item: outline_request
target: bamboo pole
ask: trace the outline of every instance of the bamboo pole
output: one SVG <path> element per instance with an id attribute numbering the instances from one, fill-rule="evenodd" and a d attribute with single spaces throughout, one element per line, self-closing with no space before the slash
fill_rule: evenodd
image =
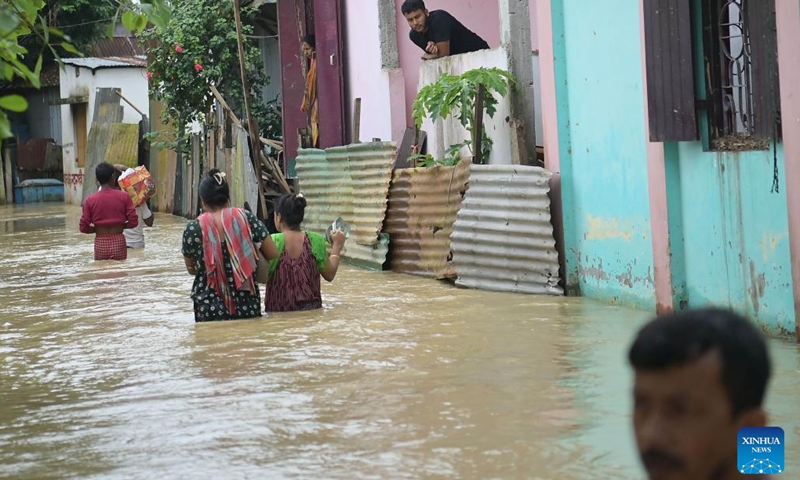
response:
<path id="1" fill-rule="evenodd" d="M 240 0 L 233 0 L 235 21 L 236 25 L 241 81 L 243 89 L 245 112 L 251 148 L 251 158 L 256 174 L 259 186 L 259 197 L 262 209 L 262 214 L 266 217 L 268 211 L 266 203 L 264 182 L 261 174 L 260 159 L 262 155 L 257 123 L 252 115 L 250 104 L 249 94 L 250 90 L 246 74 L 246 59 L 244 47 L 243 30 L 241 18 L 240 4 Z M 288 185 L 285 184 L 285 179 L 281 183 L 282 175 L 274 178 L 285 191 L 284 193 L 289 193 Z"/>
<path id="2" fill-rule="evenodd" d="M 270 174 L 280 187 L 283 193 L 291 193 L 291 189 L 282 172 L 275 164 L 273 160 L 267 158 L 259 148 L 257 154 L 261 163 L 265 165 L 269 171 Z M 225 111 L 227 115 L 235 126 L 240 127 L 242 126 L 241 122 L 227 103 L 215 86 L 211 86 L 212 93 Z M 259 142 L 264 143 L 265 139 L 259 138 Z M 256 167 L 259 165 L 253 160 Z M 257 173 L 260 172 L 257 168 Z"/>

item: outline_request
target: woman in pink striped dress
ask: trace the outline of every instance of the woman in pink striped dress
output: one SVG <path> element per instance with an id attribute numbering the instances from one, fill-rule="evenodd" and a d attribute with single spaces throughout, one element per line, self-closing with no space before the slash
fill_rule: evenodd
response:
<path id="1" fill-rule="evenodd" d="M 345 240 L 345 234 L 340 231 L 332 231 L 331 236 L 333 243 L 329 256 L 327 250 L 327 242 L 322 235 L 301 230 L 300 226 L 303 220 L 306 202 L 302 195 L 286 194 L 279 199 L 275 206 L 274 222 L 280 233 L 273 234 L 272 238 L 278 250 L 278 258 L 270 261 L 270 269 L 269 279 L 266 286 L 265 312 L 283 312 L 318 309 L 322 307 L 320 276 L 330 283 L 336 276 L 340 260 L 339 256 Z"/>

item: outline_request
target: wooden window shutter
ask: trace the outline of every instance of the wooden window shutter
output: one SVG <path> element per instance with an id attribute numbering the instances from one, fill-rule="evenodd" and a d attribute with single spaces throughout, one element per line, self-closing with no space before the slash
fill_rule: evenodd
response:
<path id="1" fill-rule="evenodd" d="M 777 46 L 777 37 L 775 0 L 745 0 L 746 15 L 750 41 L 751 61 L 753 104 L 753 134 L 760 137 L 773 138 L 780 135 L 779 114 L 780 97 Z"/>
<path id="2" fill-rule="evenodd" d="M 643 4 L 649 122 L 650 126 L 649 138 L 653 142 L 690 141 L 699 139 L 696 113 L 691 11 L 691 0 L 642 0 Z"/>

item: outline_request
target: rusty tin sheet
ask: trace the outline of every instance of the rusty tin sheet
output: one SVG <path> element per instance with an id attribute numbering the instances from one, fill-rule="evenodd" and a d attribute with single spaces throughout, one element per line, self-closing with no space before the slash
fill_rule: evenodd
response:
<path id="1" fill-rule="evenodd" d="M 450 239 L 469 176 L 470 160 L 465 160 L 455 167 L 443 167 L 406 169 L 396 170 L 389 198 L 389 210 L 387 216 L 387 231 L 391 236 L 392 270 L 403 273 L 436 278 L 455 278 L 456 274 L 452 259 Z"/>

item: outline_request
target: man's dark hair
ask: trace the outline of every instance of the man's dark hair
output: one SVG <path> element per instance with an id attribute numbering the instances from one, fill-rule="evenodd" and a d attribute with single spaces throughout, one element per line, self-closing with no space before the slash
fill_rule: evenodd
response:
<path id="1" fill-rule="evenodd" d="M 311 47 L 315 49 L 316 47 L 315 40 L 315 36 L 316 35 L 311 34 L 304 36 L 301 40 L 301 44 L 306 43 Z"/>
<path id="2" fill-rule="evenodd" d="M 225 178 L 221 175 L 221 171 L 217 169 L 211 169 L 206 176 L 201 182 L 199 188 L 199 193 L 202 200 L 210 207 L 223 207 L 229 202 L 230 196 L 230 192 L 228 183 Z"/>
<path id="3" fill-rule="evenodd" d="M 407 0 L 402 4 L 401 11 L 404 15 L 420 10 L 425 11 L 426 7 L 423 0 Z"/>
<path id="4" fill-rule="evenodd" d="M 658 371 L 687 364 L 715 351 L 719 353 L 722 363 L 722 382 L 731 404 L 733 417 L 744 411 L 762 406 L 771 371 L 771 364 L 763 335 L 748 319 L 727 309 L 705 308 L 659 316 L 643 327 L 630 348 L 628 358 L 635 370 Z"/>
<path id="5" fill-rule="evenodd" d="M 307 203 L 304 197 L 293 194 L 283 194 L 275 204 L 275 213 L 281 214 L 281 220 L 290 228 L 294 230 L 299 230 L 304 217 L 304 213 Z"/>
<path id="6" fill-rule="evenodd" d="M 106 185 L 110 182 L 114 175 L 116 171 L 113 165 L 107 162 L 103 162 L 98 164 L 95 171 L 97 180 L 100 185 Z"/>

